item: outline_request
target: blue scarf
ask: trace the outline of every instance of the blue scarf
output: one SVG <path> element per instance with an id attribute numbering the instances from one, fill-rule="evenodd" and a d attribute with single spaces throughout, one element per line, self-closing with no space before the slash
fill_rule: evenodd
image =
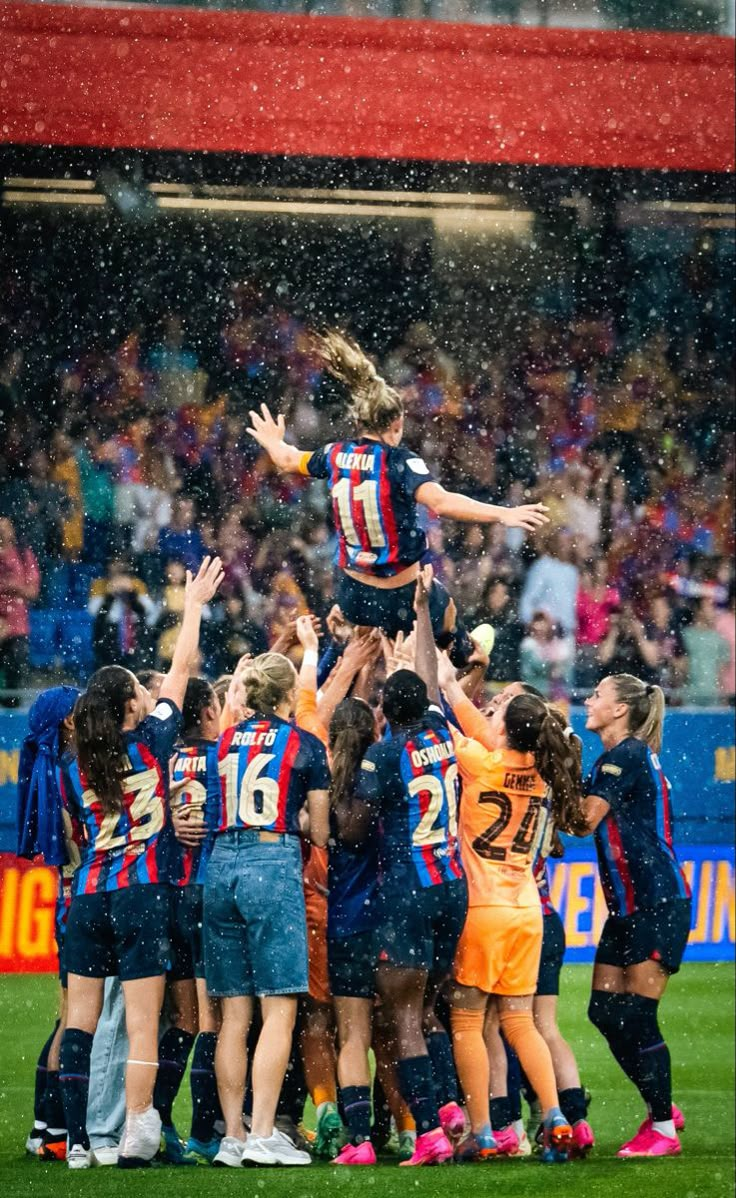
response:
<path id="1" fill-rule="evenodd" d="M 81 692 L 71 686 L 60 686 L 48 689 L 39 695 L 29 710 L 29 730 L 22 744 L 19 763 L 17 803 L 17 856 L 31 858 L 41 853 L 47 865 L 58 866 L 65 864 L 67 859 L 62 819 L 63 805 L 59 791 L 56 771 L 60 760 L 59 725 L 70 715 Z"/>

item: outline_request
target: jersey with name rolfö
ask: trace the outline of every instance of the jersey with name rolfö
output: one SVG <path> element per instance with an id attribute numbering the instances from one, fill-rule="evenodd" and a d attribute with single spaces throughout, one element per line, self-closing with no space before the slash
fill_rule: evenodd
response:
<path id="1" fill-rule="evenodd" d="M 209 829 L 209 836 L 196 849 L 180 845 L 181 868 L 177 880 L 179 886 L 204 884 L 207 864 L 211 853 L 220 812 L 220 782 L 218 756 L 218 742 L 199 739 L 184 745 L 177 745 L 171 764 L 171 779 L 170 802 L 172 813 L 182 810 L 188 811 L 190 822 Z"/>
<path id="2" fill-rule="evenodd" d="M 406 448 L 389 446 L 369 438 L 355 441 L 334 443 L 305 457 L 305 471 L 313 477 L 328 480 L 338 544 L 336 561 L 338 566 L 371 575 L 389 577 L 420 561 L 426 550 L 426 539 L 423 531 L 417 526 L 416 491 L 423 484 L 433 480 L 424 461 Z"/>
<path id="3" fill-rule="evenodd" d="M 616 916 L 627 916 L 637 911 L 651 909 L 669 901 L 690 896 L 689 888 L 677 861 L 673 847 L 673 823 L 669 784 L 657 755 L 640 739 L 629 737 L 598 758 L 586 782 L 586 793 L 603 799 L 609 806 L 609 812 L 594 831 L 601 883 L 610 914 Z"/>
<path id="4" fill-rule="evenodd" d="M 134 885 L 172 881 L 175 873 L 176 849 L 168 811 L 169 763 L 181 725 L 181 713 L 169 699 L 159 700 L 153 712 L 133 730 L 123 733 L 125 752 L 122 804 L 120 810 L 105 812 L 99 798 L 80 769 L 76 758 L 59 769 L 59 782 L 63 800 L 71 816 L 79 819 L 84 829 L 84 845 L 79 866 L 73 877 L 73 896 L 108 892 Z"/>
<path id="5" fill-rule="evenodd" d="M 299 834 L 299 813 L 310 791 L 329 789 L 330 776 L 324 747 L 316 737 L 275 716 L 256 715 L 223 733 L 218 750 L 221 791 L 218 831 L 236 828 L 256 829 L 278 833 Z"/>
<path id="6" fill-rule="evenodd" d="M 450 729 L 440 710 L 431 708 L 421 720 L 409 728 L 395 731 L 390 740 L 370 747 L 362 760 L 357 781 L 357 797 L 374 808 L 380 828 L 380 859 L 383 873 L 411 868 L 422 887 L 430 887 L 464 877 L 459 851 L 457 835 L 458 770 Z"/>

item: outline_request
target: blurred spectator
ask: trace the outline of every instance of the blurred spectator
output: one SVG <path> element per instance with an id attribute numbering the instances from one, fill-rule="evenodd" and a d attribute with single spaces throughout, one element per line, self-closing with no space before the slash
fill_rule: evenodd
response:
<path id="1" fill-rule="evenodd" d="M 535 612 L 542 610 L 547 612 L 554 623 L 558 623 L 566 635 L 574 633 L 576 626 L 576 610 L 579 575 L 578 569 L 572 562 L 572 542 L 569 532 L 563 530 L 552 537 L 548 549 L 529 569 L 522 591 L 519 607 L 519 615 L 525 624 L 531 624 Z"/>
<path id="2" fill-rule="evenodd" d="M 539 610 L 533 615 L 528 634 L 521 643 L 521 677 L 523 681 L 535 686 L 547 697 L 559 700 L 568 698 L 570 692 L 574 652 L 572 638 L 558 631 L 548 612 Z"/>
<path id="3" fill-rule="evenodd" d="M 81 557 L 83 545 L 83 515 L 82 492 L 80 473 L 72 441 L 64 432 L 58 430 L 52 435 L 51 452 L 51 481 L 57 484 L 66 495 L 66 511 L 61 523 L 62 553 L 68 559 L 76 561 Z"/>
<path id="4" fill-rule="evenodd" d="M 196 523 L 196 514 L 193 500 L 185 496 L 181 496 L 175 502 L 170 525 L 161 528 L 158 538 L 158 550 L 163 560 L 171 559 L 179 561 L 189 570 L 195 572 L 208 552 Z"/>
<path id="5" fill-rule="evenodd" d="M 656 669 L 659 659 L 658 645 L 647 638 L 643 625 L 636 615 L 631 603 L 625 601 L 621 608 L 614 608 L 610 613 L 608 633 L 599 648 L 600 676 L 624 673 L 632 674 L 648 682 L 656 682 Z"/>
<path id="6" fill-rule="evenodd" d="M 97 567 L 103 567 L 112 552 L 114 527 L 114 490 L 109 462 L 105 461 L 101 439 L 98 430 L 92 425 L 83 424 L 79 434 L 80 442 L 76 450 L 76 459 L 79 475 L 83 512 L 83 544 L 85 561 Z"/>
<path id="7" fill-rule="evenodd" d="M 487 676 L 490 680 L 506 683 L 518 678 L 520 674 L 521 644 L 524 637 L 524 627 L 518 617 L 515 604 L 512 598 L 508 581 L 503 578 L 494 578 L 487 584 L 480 606 L 472 612 L 472 625 L 487 622 L 491 624 L 495 631 L 495 641 L 490 660 Z"/>
<path id="8" fill-rule="evenodd" d="M 682 685 L 687 669 L 686 651 L 680 628 L 666 594 L 656 594 L 650 600 L 647 618 L 644 627 L 647 641 L 657 647 L 656 680 L 659 685 L 667 689 L 677 689 Z"/>
<path id="9" fill-rule="evenodd" d="M 247 653 L 256 656 L 266 651 L 268 644 L 264 631 L 259 625 L 249 618 L 245 601 L 241 595 L 234 594 L 225 600 L 220 618 L 212 630 L 213 674 L 232 673 L 240 657 Z"/>
<path id="10" fill-rule="evenodd" d="M 596 684 L 599 648 L 608 633 L 611 613 L 621 605 L 619 591 L 608 581 L 608 564 L 606 558 L 598 558 L 592 567 L 583 567 L 577 601 L 577 627 L 576 686 L 586 690 Z"/>
<path id="11" fill-rule="evenodd" d="M 727 643 L 729 647 L 730 657 L 729 661 L 723 665 L 720 677 L 720 692 L 723 697 L 732 697 L 736 692 L 736 589 L 732 584 L 727 608 L 718 610 L 715 619 L 714 626 L 716 630 Z"/>
<path id="12" fill-rule="evenodd" d="M 88 610 L 94 618 L 93 647 L 96 669 L 109 664 L 120 663 L 134 671 L 143 665 L 150 664 L 150 627 L 156 616 L 156 605 L 148 594 L 144 584 L 133 572 L 129 563 L 122 559 L 114 559 L 109 565 L 106 576 L 92 583 Z"/>
<path id="13" fill-rule="evenodd" d="M 3 677 L 2 686 L 9 691 L 16 691 L 21 687 L 28 653 L 29 620 L 28 603 L 36 598 L 39 592 L 39 571 L 37 559 L 31 548 L 18 548 L 13 521 L 3 516 L 0 520 L 0 671 Z M 18 696 L 12 695 L 3 698 L 2 705 L 8 707 L 18 706 Z"/>
<path id="14" fill-rule="evenodd" d="M 696 601 L 693 622 L 682 631 L 688 658 L 688 671 L 685 692 L 686 704 L 701 706 L 712 706 L 726 699 L 721 687 L 721 675 L 732 659 L 728 641 L 716 630 L 716 611 L 712 598 L 705 597 Z"/>

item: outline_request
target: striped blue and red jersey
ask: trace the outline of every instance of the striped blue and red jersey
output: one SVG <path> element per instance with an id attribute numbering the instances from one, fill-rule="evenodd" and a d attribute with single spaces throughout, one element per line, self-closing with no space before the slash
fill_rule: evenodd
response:
<path id="1" fill-rule="evenodd" d="M 190 809 L 189 819 L 196 824 L 203 825 L 209 830 L 209 836 L 196 848 L 179 845 L 180 869 L 175 883 L 180 886 L 203 885 L 220 813 L 220 783 L 217 741 L 198 739 L 182 745 L 177 745 L 171 763 L 171 782 L 170 801 L 172 814 L 181 809 Z"/>
<path id="2" fill-rule="evenodd" d="M 610 915 L 625 916 L 641 910 L 648 910 L 675 899 L 690 897 L 690 891 L 676 857 L 673 846 L 673 820 L 669 784 L 657 755 L 640 739 L 629 737 L 598 758 L 586 782 L 586 793 L 603 799 L 609 806 L 609 811 L 596 829 L 595 836 L 601 883 Z"/>
<path id="3" fill-rule="evenodd" d="M 553 843 L 555 826 L 552 816 L 552 796 L 549 789 L 540 806 L 540 816 L 536 832 L 532 870 L 539 894 L 543 915 L 549 915 L 554 913 L 554 909 L 551 899 L 549 875 L 547 862 Z"/>
<path id="4" fill-rule="evenodd" d="M 315 478 L 326 479 L 332 503 L 337 542 L 336 565 L 370 575 L 388 578 L 420 561 L 426 550 L 426 537 L 417 524 L 416 491 L 423 484 L 433 480 L 424 461 L 406 448 L 389 446 L 368 438 L 358 440 L 333 443 L 311 454 L 304 454 L 304 472 Z"/>
<path id="5" fill-rule="evenodd" d="M 74 817 L 65 804 L 62 817 L 67 860 L 58 870 L 59 878 L 55 915 L 55 925 L 57 945 L 61 943 L 65 930 L 72 897 L 73 879 L 81 860 L 81 853 L 84 843 L 84 829 L 78 818 Z M 75 758 L 74 752 L 68 751 L 63 754 L 57 767 L 57 777 L 60 781 L 60 794 L 64 803 L 63 771 L 68 770 Z"/>
<path id="6" fill-rule="evenodd" d="M 84 826 L 84 841 L 80 864 L 73 878 L 73 896 L 108 892 L 134 885 L 172 881 L 177 855 L 168 809 L 169 763 L 181 725 L 181 713 L 169 699 L 160 700 L 153 712 L 133 730 L 123 733 L 125 749 L 125 772 L 122 783 L 123 797 L 121 810 L 106 813 L 98 796 L 88 783 L 76 759 L 62 764 L 59 770 L 60 791 L 68 812 Z"/>
<path id="7" fill-rule="evenodd" d="M 257 715 L 229 729 L 220 739 L 218 750 L 220 785 L 220 805 L 217 832 L 235 828 L 256 829 L 277 833 L 299 835 L 299 813 L 310 791 L 329 790 L 330 775 L 324 746 L 315 736 L 276 716 Z"/>
<path id="8" fill-rule="evenodd" d="M 408 868 L 424 888 L 463 878 L 457 832 L 458 770 L 452 736 L 447 721 L 438 708 L 430 708 L 424 717 L 410 728 L 395 731 L 390 739 L 370 747 L 362 760 L 357 782 L 357 797 L 374 808 L 380 831 L 380 863 L 383 875 Z"/>

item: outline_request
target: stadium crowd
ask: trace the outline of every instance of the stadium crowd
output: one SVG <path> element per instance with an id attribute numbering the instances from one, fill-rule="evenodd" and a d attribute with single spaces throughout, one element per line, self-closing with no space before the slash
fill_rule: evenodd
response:
<path id="1" fill-rule="evenodd" d="M 430 324 L 415 321 L 379 361 L 384 375 L 404 394 L 407 411 L 405 438 L 443 482 L 479 499 L 515 504 L 541 499 L 551 508 L 548 535 L 529 538 L 514 528 L 440 524 L 425 512 L 430 562 L 454 595 L 468 625 L 489 621 L 497 631 L 488 679 L 499 684 L 519 676 L 557 700 L 587 689 L 603 674 L 628 672 L 664 686 L 674 701 L 703 705 L 726 702 L 734 695 L 733 446 L 727 365 L 705 337 L 671 338 L 659 326 L 632 338 L 611 316 L 582 314 L 571 320 L 535 314 L 499 354 L 474 344 L 465 361 L 446 352 Z M 244 651 L 260 652 L 296 617 L 310 610 L 325 616 L 332 603 L 334 532 L 325 489 L 303 478 L 280 476 L 246 431 L 249 410 L 265 402 L 284 415 L 297 443 L 313 447 L 345 434 L 338 393 L 310 350 L 307 325 L 251 285 L 233 286 L 215 355 L 198 353 L 196 333 L 181 311 L 167 311 L 158 323 L 128 329 L 111 351 L 95 346 L 55 365 L 52 401 L 39 411 L 23 358 L 28 335 L 6 301 L 0 320 L 0 670 L 7 693 L 28 686 L 29 669 L 81 679 L 108 662 L 167 669 L 182 616 L 185 572 L 212 550 L 222 557 L 226 576 L 218 599 L 204 611 L 203 665 L 213 675 L 231 670 Z"/>

